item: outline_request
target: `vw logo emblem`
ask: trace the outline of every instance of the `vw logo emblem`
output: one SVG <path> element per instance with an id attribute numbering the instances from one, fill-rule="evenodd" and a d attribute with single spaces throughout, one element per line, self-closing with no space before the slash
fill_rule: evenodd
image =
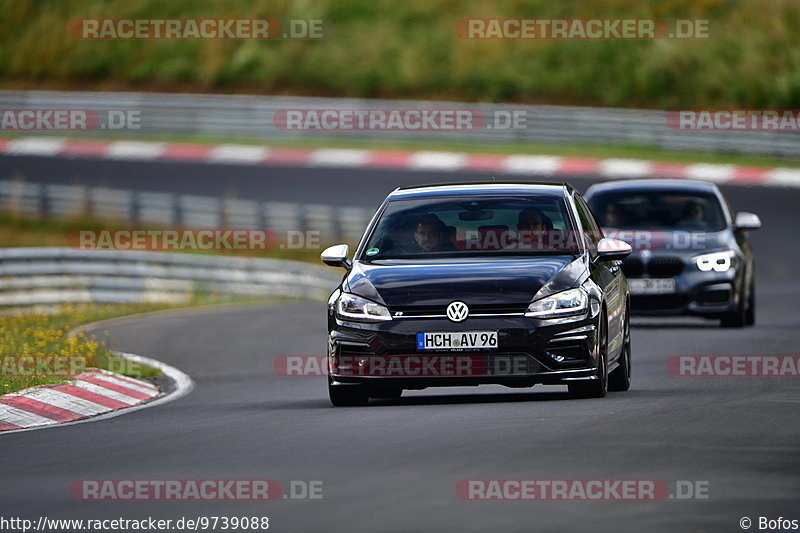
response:
<path id="1" fill-rule="evenodd" d="M 469 309 L 467 305 L 463 302 L 458 301 L 454 301 L 447 306 L 446 311 L 447 316 L 451 321 L 456 322 L 460 322 L 466 319 L 469 313 Z"/>

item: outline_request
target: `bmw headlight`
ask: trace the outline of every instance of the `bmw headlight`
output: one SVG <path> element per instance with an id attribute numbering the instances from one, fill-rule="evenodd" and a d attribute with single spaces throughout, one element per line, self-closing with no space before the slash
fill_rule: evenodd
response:
<path id="1" fill-rule="evenodd" d="M 699 270 L 705 272 L 713 270 L 717 272 L 727 272 L 731 267 L 735 253 L 731 250 L 720 252 L 700 255 L 693 258 Z"/>
<path id="2" fill-rule="evenodd" d="M 342 293 L 337 300 L 336 305 L 336 315 L 339 319 L 367 322 L 386 321 L 393 320 L 387 308 L 380 304 L 352 294 L 346 293 Z"/>
<path id="3" fill-rule="evenodd" d="M 588 296 L 585 290 L 581 288 L 574 288 L 554 294 L 545 298 L 532 302 L 528 307 L 525 316 L 539 318 L 555 318 L 576 315 L 584 313 L 588 307 Z"/>

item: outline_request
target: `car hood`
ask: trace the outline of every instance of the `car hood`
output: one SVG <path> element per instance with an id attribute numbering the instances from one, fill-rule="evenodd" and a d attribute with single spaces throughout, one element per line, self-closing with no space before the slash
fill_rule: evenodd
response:
<path id="1" fill-rule="evenodd" d="M 345 282 L 345 290 L 391 307 L 446 305 L 455 300 L 461 300 L 470 305 L 501 305 L 529 303 L 545 284 L 552 280 L 559 286 L 569 287 L 578 273 L 576 268 L 564 269 L 575 261 L 575 257 L 567 255 L 517 259 L 459 261 L 455 260 L 432 260 L 424 263 L 396 260 L 365 262 L 355 261 L 352 269 Z"/>
<path id="2" fill-rule="evenodd" d="M 675 255 L 687 257 L 721 249 L 735 247 L 735 238 L 730 231 L 706 232 L 681 230 L 645 229 L 625 229 L 603 228 L 604 236 L 627 242 L 632 247 L 634 256 L 647 249 L 652 255 Z"/>

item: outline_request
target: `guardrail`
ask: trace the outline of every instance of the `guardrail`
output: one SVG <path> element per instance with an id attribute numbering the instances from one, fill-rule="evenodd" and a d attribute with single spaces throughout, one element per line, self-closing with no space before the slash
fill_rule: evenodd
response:
<path id="1" fill-rule="evenodd" d="M 125 136 L 164 134 L 249 138 L 254 139 L 297 138 L 322 135 L 313 131 L 288 131 L 280 128 L 274 116 L 277 112 L 292 109 L 343 109 L 347 110 L 392 109 L 467 109 L 481 111 L 489 120 L 489 127 L 472 130 L 427 131 L 389 130 L 370 132 L 371 139 L 385 139 L 389 142 L 396 138 L 431 139 L 482 143 L 503 142 L 530 142 L 628 144 L 656 146 L 667 149 L 684 149 L 796 156 L 800 151 L 800 133 L 767 131 L 682 131 L 669 128 L 666 121 L 667 111 L 563 106 L 530 106 L 503 104 L 474 104 L 470 103 L 295 97 L 144 93 L 14 91 L 0 91 L 0 108 L 23 109 L 51 109 L 134 110 L 140 113 L 140 130 L 124 129 Z M 524 113 L 526 126 L 518 129 L 504 127 L 494 118 L 515 111 Z M 352 131 L 325 131 L 325 137 L 363 137 L 366 132 Z"/>
<path id="2" fill-rule="evenodd" d="M 371 211 L 360 207 L 339 207 L 317 204 L 301 204 L 274 202 L 262 202 L 250 200 L 127 190 L 75 185 L 41 184 L 10 180 L 0 180 L 0 210 L 36 217 L 50 216 L 59 217 L 87 216 L 96 218 L 121 220 L 136 225 L 154 224 L 192 228 L 268 229 L 284 235 L 288 232 L 316 232 L 321 242 L 346 241 L 350 242 L 359 240 L 371 216 Z"/>
<path id="3" fill-rule="evenodd" d="M 215 294 L 237 297 L 287 297 L 326 300 L 341 278 L 341 272 L 321 266 L 288 260 L 199 255 L 178 253 L 101 250 L 80 250 L 54 247 L 0 248 L 0 307 L 48 306 L 75 303 L 189 302 L 194 294 Z"/>

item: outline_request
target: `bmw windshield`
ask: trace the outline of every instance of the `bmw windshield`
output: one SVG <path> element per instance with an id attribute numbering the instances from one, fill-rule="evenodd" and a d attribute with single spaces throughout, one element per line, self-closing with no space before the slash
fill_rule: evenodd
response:
<path id="1" fill-rule="evenodd" d="M 440 198 L 419 200 L 398 200 L 388 203 L 362 251 L 361 260 L 397 259 L 421 259 L 443 257 L 560 255 L 580 253 L 565 199 L 559 195 L 527 197 L 505 197 Z"/>
<path id="2" fill-rule="evenodd" d="M 698 231 L 720 231 L 726 227 L 726 219 L 719 201 L 715 195 L 684 191 L 666 191 L 662 190 L 644 191 L 633 191 L 599 192 L 590 198 L 589 204 L 599 224 L 603 227 L 625 229 L 643 228 L 673 230 Z"/>

